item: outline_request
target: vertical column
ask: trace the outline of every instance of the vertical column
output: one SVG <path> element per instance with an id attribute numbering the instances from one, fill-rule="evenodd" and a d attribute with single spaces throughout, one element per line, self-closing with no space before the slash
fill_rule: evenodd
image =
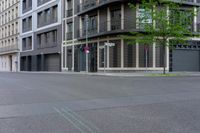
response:
<path id="1" fill-rule="evenodd" d="M 139 4 L 136 4 L 136 29 L 139 29 L 139 20 L 138 18 L 139 14 L 138 16 L 139 12 L 138 14 L 139 8 Z"/>
<path id="2" fill-rule="evenodd" d="M 82 30 L 83 31 L 82 18 L 80 16 L 79 21 L 80 21 L 79 25 L 80 23 L 79 27 L 80 27 L 79 31 L 79 35 L 81 38 L 83 34 Z"/>
<path id="3" fill-rule="evenodd" d="M 139 68 L 139 44 L 136 40 L 136 68 Z"/>
<path id="4" fill-rule="evenodd" d="M 193 23 L 194 32 L 197 32 L 197 18 L 198 12 L 196 7 L 194 7 L 194 15 L 195 13 Z"/>
<path id="5" fill-rule="evenodd" d="M 109 48 L 110 47 L 106 46 L 107 54 L 107 68 L 110 68 L 110 53 Z M 106 41 L 109 42 L 109 40 Z"/>
<path id="6" fill-rule="evenodd" d="M 100 33 L 100 10 L 98 10 L 97 14 L 98 12 L 97 19 L 97 32 Z"/>
<path id="7" fill-rule="evenodd" d="M 64 56 L 63 54 L 65 61 L 64 67 L 65 66 L 64 68 L 67 68 L 69 71 L 68 64 L 68 55 L 67 57 L 68 53 L 68 47 L 63 47 L 63 48 L 65 52 Z"/>
<path id="8" fill-rule="evenodd" d="M 74 44 L 72 47 L 72 71 L 74 71 Z"/>
<path id="9" fill-rule="evenodd" d="M 121 68 L 124 68 L 124 39 L 121 39 Z"/>
<path id="10" fill-rule="evenodd" d="M 153 52 L 152 50 L 153 54 L 153 68 L 156 68 L 156 42 L 153 42 Z"/>
<path id="11" fill-rule="evenodd" d="M 124 27 L 125 20 L 124 13 L 124 4 L 121 4 L 121 28 L 123 31 Z"/>
<path id="12" fill-rule="evenodd" d="M 97 46 L 97 64 L 98 70 L 100 68 L 99 63 L 99 43 L 100 43 L 98 39 Z"/>
<path id="13" fill-rule="evenodd" d="M 107 31 L 110 31 L 111 29 L 111 20 L 110 11 L 110 7 L 108 7 L 107 10 Z"/>
<path id="14" fill-rule="evenodd" d="M 63 64 L 64 64 L 63 59 L 64 61 L 64 56 L 65 56 L 63 51 L 64 47 L 62 42 L 61 53 L 61 71 L 65 68 Z"/>

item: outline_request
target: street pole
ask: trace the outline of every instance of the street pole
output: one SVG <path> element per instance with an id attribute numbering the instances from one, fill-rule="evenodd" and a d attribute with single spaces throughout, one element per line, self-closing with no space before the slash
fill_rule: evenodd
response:
<path id="1" fill-rule="evenodd" d="M 88 48 L 88 15 L 85 16 L 86 22 L 86 48 Z M 88 61 L 88 53 L 86 51 L 86 72 L 88 73 L 89 72 Z"/>
<path id="2" fill-rule="evenodd" d="M 106 68 L 105 70 L 106 64 L 106 60 L 107 62 L 106 57 L 106 45 L 104 45 L 104 75 L 106 72 Z"/>

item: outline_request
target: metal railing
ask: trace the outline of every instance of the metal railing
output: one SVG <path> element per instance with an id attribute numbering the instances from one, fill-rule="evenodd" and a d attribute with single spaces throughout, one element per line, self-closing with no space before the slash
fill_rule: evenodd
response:
<path id="1" fill-rule="evenodd" d="M 90 28 L 88 30 L 88 37 L 89 37 L 100 34 L 106 34 L 110 32 L 114 32 L 118 33 L 116 32 L 130 31 L 134 29 L 136 29 L 136 22 L 135 24 L 134 20 L 123 19 L 123 20 L 120 19 L 116 20 L 117 19 L 110 21 L 105 21 L 99 24 L 99 32 L 97 26 L 92 28 Z M 86 37 L 86 30 L 84 27 L 83 29 L 79 29 L 77 33 L 78 33 L 78 38 L 85 37 Z M 90 25 L 88 26 L 90 27 Z"/>
<path id="2" fill-rule="evenodd" d="M 43 21 L 38 23 L 38 28 L 51 24 L 56 23 L 58 19 L 56 18 L 52 19 L 47 20 L 49 21 Z"/>
<path id="3" fill-rule="evenodd" d="M 29 31 L 33 30 L 32 29 L 32 26 L 28 27 L 24 27 L 22 30 L 23 33 Z"/>
<path id="4" fill-rule="evenodd" d="M 3 46 L 5 47 L 0 47 L 0 53 L 9 52 L 17 50 L 19 50 L 18 45 L 14 44 L 15 45 Z"/>
<path id="5" fill-rule="evenodd" d="M 25 13 L 29 11 L 32 10 L 32 5 L 29 7 L 24 8 L 23 7 L 22 12 Z"/>
<path id="6" fill-rule="evenodd" d="M 57 46 L 57 42 L 52 42 L 50 43 L 45 43 L 38 45 L 37 46 L 38 49 L 50 48 L 55 47 Z"/>
<path id="7" fill-rule="evenodd" d="M 76 12 L 81 12 L 89 9 L 94 7 L 106 4 L 112 2 L 117 1 L 115 0 L 98 0 L 100 1 L 96 0 L 86 0 L 86 1 L 78 5 L 78 9 L 77 7 L 78 11 Z M 124 0 L 120 0 L 118 1 L 122 1 Z"/>
<path id="8" fill-rule="evenodd" d="M 38 6 L 39 6 L 46 3 L 50 1 L 51 0 L 37 0 L 38 2 Z"/>

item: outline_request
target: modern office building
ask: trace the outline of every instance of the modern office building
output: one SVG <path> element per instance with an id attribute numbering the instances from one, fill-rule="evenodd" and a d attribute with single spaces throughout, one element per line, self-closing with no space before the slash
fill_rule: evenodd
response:
<path id="1" fill-rule="evenodd" d="M 129 45 L 119 36 L 133 31 L 138 32 L 142 32 L 141 23 L 138 19 L 138 15 L 142 13 L 142 7 L 136 2 L 137 9 L 133 10 L 128 7 L 129 0 L 64 0 L 63 26 L 62 62 L 62 71 L 88 71 L 93 72 L 106 70 L 109 71 L 131 71 L 154 70 L 162 70 L 163 65 L 164 63 L 162 55 L 163 50 L 155 42 L 153 45 L 146 47 L 137 42 L 133 42 L 133 45 Z M 176 71 L 200 71 L 200 58 L 199 53 L 200 45 L 199 38 L 193 38 L 187 43 L 190 45 L 178 45 L 172 50 L 166 49 L 167 56 L 166 57 L 167 70 Z M 200 5 L 200 1 L 192 0 L 183 2 L 182 7 L 183 10 L 187 10 L 187 8 L 191 8 L 195 11 Z M 193 32 L 199 32 L 198 28 L 200 21 L 200 16 L 196 16 L 193 18 L 194 22 L 190 27 Z M 106 42 L 112 43 L 111 46 L 105 46 Z M 87 57 L 86 50 L 90 50 Z"/>
<path id="2" fill-rule="evenodd" d="M 61 9 L 62 5 L 61 6 L 62 1 L 60 0 L 21 0 L 20 3 L 20 15 L 21 13 L 20 19 L 20 23 L 21 27 L 20 31 L 21 57 L 20 56 L 21 71 L 60 71 L 61 69 L 61 54 L 62 32 L 62 21 L 61 17 L 62 11 Z"/>
<path id="3" fill-rule="evenodd" d="M 19 2 L 20 4 L 19 0 L 0 0 L 0 71 L 14 71 L 14 72 L 18 71 L 19 67 L 19 41 L 19 24 Z"/>

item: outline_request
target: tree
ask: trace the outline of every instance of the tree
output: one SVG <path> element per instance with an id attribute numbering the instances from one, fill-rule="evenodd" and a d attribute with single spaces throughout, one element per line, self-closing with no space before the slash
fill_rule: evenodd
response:
<path id="1" fill-rule="evenodd" d="M 166 49 L 167 47 L 171 49 L 174 45 L 186 43 L 186 42 L 189 38 L 190 37 L 194 35 L 193 32 L 193 18 L 198 13 L 194 11 L 194 8 L 188 8 L 186 9 L 182 8 L 182 3 L 180 2 L 172 2 L 165 0 L 142 0 L 140 1 L 139 2 L 139 7 L 137 6 L 135 0 L 134 2 L 129 4 L 131 8 L 135 8 L 139 12 L 138 17 L 138 26 L 140 30 L 140 32 L 132 32 L 128 35 L 123 36 L 123 38 L 129 42 L 136 40 L 141 44 L 150 45 L 154 43 L 154 42 L 158 42 L 159 45 L 156 45 L 163 49 L 162 58 L 163 56 L 163 74 L 166 74 Z"/>

